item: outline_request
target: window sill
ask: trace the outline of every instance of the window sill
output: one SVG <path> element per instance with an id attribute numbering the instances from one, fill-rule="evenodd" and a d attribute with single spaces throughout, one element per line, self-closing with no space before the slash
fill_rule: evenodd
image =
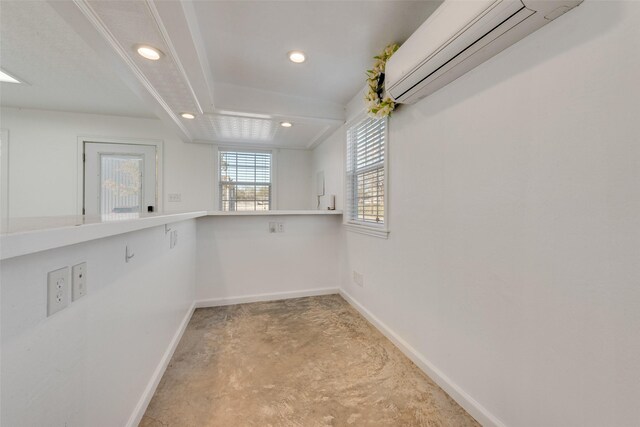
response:
<path id="1" fill-rule="evenodd" d="M 345 228 L 349 231 L 357 233 L 371 236 L 379 238 L 388 239 L 389 231 L 385 228 L 380 227 L 363 225 L 352 223 L 344 223 Z"/>

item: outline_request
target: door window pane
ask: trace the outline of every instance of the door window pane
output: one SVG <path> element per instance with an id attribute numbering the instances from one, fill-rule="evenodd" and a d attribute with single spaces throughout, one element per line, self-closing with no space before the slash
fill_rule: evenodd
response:
<path id="1" fill-rule="evenodd" d="M 101 154 L 100 187 L 101 215 L 116 213 L 129 213 L 142 211 L 142 179 L 144 163 L 143 155 Z"/>

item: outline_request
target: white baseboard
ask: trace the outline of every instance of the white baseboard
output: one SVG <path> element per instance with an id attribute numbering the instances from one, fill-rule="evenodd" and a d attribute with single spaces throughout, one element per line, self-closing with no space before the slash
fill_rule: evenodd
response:
<path id="1" fill-rule="evenodd" d="M 358 302 L 349 294 L 341 288 L 340 295 L 358 311 L 397 347 L 401 351 L 446 392 L 461 406 L 482 425 L 486 427 L 506 427 L 505 424 L 492 414 L 463 390 L 415 349 L 400 337 L 384 323 Z"/>
<path id="2" fill-rule="evenodd" d="M 195 309 L 195 301 L 191 305 L 180 324 L 169 345 L 153 374 L 138 403 L 135 408 L 126 425 L 128 427 L 137 427 L 142 419 L 147 408 L 166 369 L 181 338 L 190 320 Z"/>
<path id="3" fill-rule="evenodd" d="M 197 308 L 201 308 L 222 306 L 248 303 L 266 301 L 272 301 L 286 299 L 305 297 L 322 295 L 337 294 L 340 292 L 338 287 L 333 288 L 323 288 L 300 291 L 279 292 L 273 293 L 257 294 L 245 296 L 228 297 L 209 299 L 197 300 L 195 303 Z"/>

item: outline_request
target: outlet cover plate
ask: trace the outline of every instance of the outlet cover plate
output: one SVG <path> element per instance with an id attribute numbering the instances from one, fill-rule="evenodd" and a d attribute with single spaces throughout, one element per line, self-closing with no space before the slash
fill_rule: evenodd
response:
<path id="1" fill-rule="evenodd" d="M 47 311 L 47 316 L 50 316 L 63 309 L 69 305 L 70 301 L 70 293 L 71 289 L 70 284 L 70 275 L 68 267 L 65 267 L 48 273 L 47 282 L 47 294 L 48 298 Z"/>
<path id="2" fill-rule="evenodd" d="M 364 285 L 364 279 L 362 274 L 355 271 L 353 271 L 353 280 L 355 284 L 361 287 L 365 286 Z"/>
<path id="3" fill-rule="evenodd" d="M 80 298 L 86 295 L 87 290 L 86 273 L 87 267 L 85 262 L 72 266 L 72 301 L 75 301 Z"/>

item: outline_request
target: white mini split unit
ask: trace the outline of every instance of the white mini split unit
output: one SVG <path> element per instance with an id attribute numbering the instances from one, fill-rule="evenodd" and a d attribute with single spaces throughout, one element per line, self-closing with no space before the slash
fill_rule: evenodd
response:
<path id="1" fill-rule="evenodd" d="M 439 7 L 398 50 L 388 61 L 385 71 L 385 85 L 387 94 L 397 102 L 411 104 L 439 89 L 526 36 L 580 4 L 583 0 L 477 0 L 471 1 L 445 0 Z"/>

